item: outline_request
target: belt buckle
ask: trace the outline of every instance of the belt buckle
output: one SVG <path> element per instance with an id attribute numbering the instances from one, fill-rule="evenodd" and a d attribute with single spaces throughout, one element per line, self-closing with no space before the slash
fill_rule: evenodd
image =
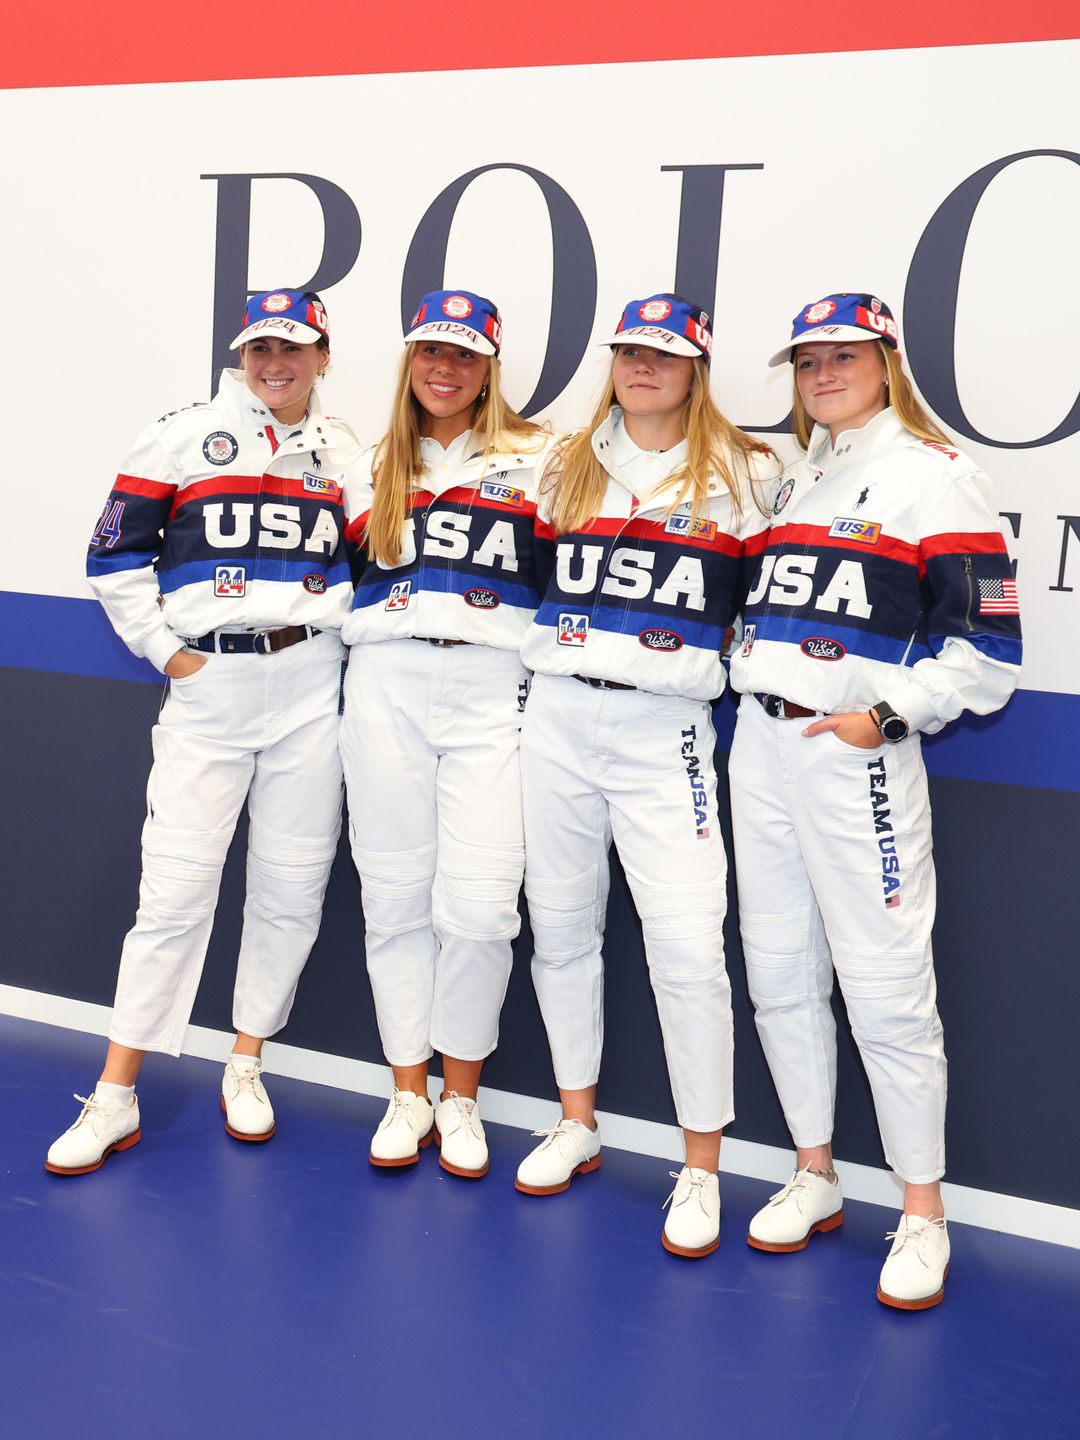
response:
<path id="1" fill-rule="evenodd" d="M 272 653 L 270 642 L 270 632 L 259 632 L 252 637 L 252 648 L 254 652 L 259 654 L 268 655 Z"/>
<path id="2" fill-rule="evenodd" d="M 782 697 L 777 695 L 768 695 L 763 697 L 763 704 L 767 714 L 774 718 L 782 718 L 784 711 L 784 701 Z"/>

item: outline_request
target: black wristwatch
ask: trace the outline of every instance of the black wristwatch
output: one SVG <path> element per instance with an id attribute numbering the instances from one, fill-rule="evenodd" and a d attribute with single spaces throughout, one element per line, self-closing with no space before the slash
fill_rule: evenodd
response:
<path id="1" fill-rule="evenodd" d="M 868 711 L 885 742 L 892 744 L 898 743 L 908 737 L 910 729 L 907 720 L 897 714 L 887 702 L 879 701 Z"/>

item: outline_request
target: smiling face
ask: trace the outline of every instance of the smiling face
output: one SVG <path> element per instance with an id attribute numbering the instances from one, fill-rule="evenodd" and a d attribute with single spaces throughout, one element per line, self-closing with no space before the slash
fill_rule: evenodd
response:
<path id="1" fill-rule="evenodd" d="M 682 411 L 691 389 L 694 365 L 693 359 L 642 346 L 618 345 L 615 349 L 612 374 L 617 401 L 627 415 L 645 418 L 672 416 Z"/>
<path id="2" fill-rule="evenodd" d="M 444 445 L 472 427 L 475 404 L 489 376 L 490 362 L 488 357 L 460 347 L 439 342 L 419 341 L 412 359 L 410 377 L 412 393 L 422 410 L 421 427 L 423 433 L 437 439 Z"/>
<path id="3" fill-rule="evenodd" d="M 878 344 L 871 340 L 863 342 L 813 343 L 797 346 L 794 359 L 795 375 L 799 395 L 807 412 L 813 420 L 828 427 L 834 444 L 841 431 L 859 429 L 885 407 L 888 398 L 885 364 Z"/>
<path id="4" fill-rule="evenodd" d="M 246 384 L 282 424 L 294 424 L 303 419 L 313 385 L 328 363 L 329 352 L 313 343 L 302 344 L 277 336 L 266 336 L 250 341 L 240 348 Z"/>

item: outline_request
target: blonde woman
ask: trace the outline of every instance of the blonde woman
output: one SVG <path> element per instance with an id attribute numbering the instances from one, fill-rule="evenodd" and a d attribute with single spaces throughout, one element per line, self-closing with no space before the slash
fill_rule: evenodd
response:
<path id="1" fill-rule="evenodd" d="M 793 364 L 796 437 L 807 453 L 785 473 L 759 575 L 747 602 L 743 647 L 732 663 L 732 684 L 743 693 L 730 768 L 743 949 L 758 1029 L 798 1154 L 793 1179 L 750 1221 L 749 1244 L 762 1251 L 791 1252 L 843 1223 L 843 1201 L 831 1154 L 837 1049 L 830 998 L 835 970 L 872 1091 L 886 1159 L 904 1183 L 904 1209 L 876 1291 L 886 1305 L 915 1311 L 942 1300 L 951 1255 L 942 1202 L 946 1066 L 931 952 L 935 891 L 929 800 L 919 732 L 935 733 L 966 709 L 985 715 L 1004 705 L 1016 684 L 1021 648 L 1016 590 L 989 481 L 926 414 L 902 368 L 897 325 L 888 306 L 871 294 L 837 293 L 805 306 L 770 365 Z"/>
<path id="2" fill-rule="evenodd" d="M 521 743 L 527 854 L 526 887 L 535 946 L 533 977 L 549 1039 L 564 1117 L 518 1168 L 517 1189 L 533 1195 L 554 1195 L 601 1162 L 595 1103 L 602 1044 L 603 945 L 610 845 L 614 838 L 640 916 L 679 1122 L 685 1133 L 686 1163 L 677 1176 L 663 1235 L 665 1249 L 690 1258 L 709 1254 L 718 1245 L 720 1210 L 717 1170 L 722 1129 L 733 1119 L 731 1006 L 723 951 L 726 863 L 717 817 L 711 701 L 724 690 L 723 638 L 759 557 L 779 468 L 769 450 L 726 421 L 710 395 L 711 334 L 706 314 L 681 296 L 661 293 L 627 305 L 609 345 L 614 353 L 606 388 L 589 427 L 564 442 L 551 463 L 541 503 L 558 543 L 555 571 L 521 652 L 536 674 Z"/>
<path id="3" fill-rule="evenodd" d="M 389 430 L 363 463 L 349 490 L 350 534 L 366 562 L 342 636 L 350 649 L 342 734 L 352 850 L 363 888 L 367 958 L 383 1048 L 395 1076 L 392 1098 L 369 1149 L 373 1166 L 411 1166 L 432 1139 L 441 1144 L 440 1164 L 454 1175 L 480 1179 L 488 1169 L 488 1151 L 475 1099 L 484 1059 L 494 1048 L 520 920 L 517 905 L 524 863 L 518 750 L 528 679 L 519 656 L 520 641 L 542 591 L 548 546 L 536 531 L 536 487 L 552 437 L 509 407 L 500 389 L 501 320 L 492 302 L 467 290 L 426 294 L 406 335 Z M 444 1086 L 434 1110 L 427 1095 L 428 1063 L 434 1051 L 442 1052 Z"/>

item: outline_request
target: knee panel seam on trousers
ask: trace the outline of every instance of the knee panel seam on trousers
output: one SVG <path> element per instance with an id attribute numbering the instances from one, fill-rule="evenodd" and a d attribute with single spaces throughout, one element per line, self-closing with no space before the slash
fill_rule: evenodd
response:
<path id="1" fill-rule="evenodd" d="M 526 892 L 536 960 L 551 967 L 564 964 L 598 948 L 602 940 L 606 907 L 598 894 L 598 873 L 595 865 L 581 875 L 568 879 L 539 879 L 526 874 Z"/>
<path id="2" fill-rule="evenodd" d="M 680 917 L 679 922 L 670 922 L 654 917 L 640 917 L 651 971 L 667 981 L 709 981 L 726 975 L 723 950 L 722 917 L 718 912 L 700 912 L 696 915 Z"/>
<path id="3" fill-rule="evenodd" d="M 249 903 L 256 905 L 263 914 L 269 917 L 281 918 L 320 915 L 333 858 L 325 858 L 316 863 L 300 864 L 283 864 L 249 853 L 247 870 L 247 896 Z"/>
<path id="4" fill-rule="evenodd" d="M 215 863 L 201 863 L 179 856 L 144 853 L 139 900 L 139 915 L 145 919 L 151 917 L 181 922 L 185 926 L 211 916 L 216 906 L 222 865 Z"/>

